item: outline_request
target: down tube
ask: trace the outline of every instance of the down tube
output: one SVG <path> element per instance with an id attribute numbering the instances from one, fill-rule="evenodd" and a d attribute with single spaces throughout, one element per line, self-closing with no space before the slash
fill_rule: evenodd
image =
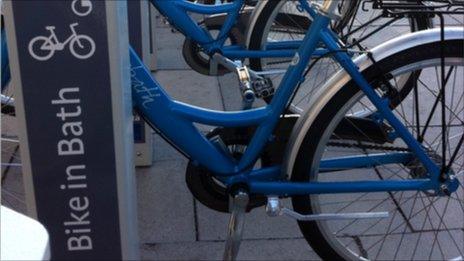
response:
<path id="1" fill-rule="evenodd" d="M 147 122 L 160 131 L 165 138 L 175 143 L 176 147 L 187 155 L 191 156 L 193 160 L 215 172 L 226 176 L 235 173 L 236 165 L 231 157 L 222 152 L 204 137 L 193 124 L 192 122 L 180 117 L 172 111 L 174 102 L 155 80 L 132 48 L 130 48 L 131 72 L 132 96 L 134 105 L 136 109 Z"/>

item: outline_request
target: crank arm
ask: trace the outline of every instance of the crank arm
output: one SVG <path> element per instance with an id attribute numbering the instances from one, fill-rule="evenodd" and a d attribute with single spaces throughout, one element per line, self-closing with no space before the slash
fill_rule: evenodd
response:
<path id="1" fill-rule="evenodd" d="M 221 65 L 231 72 L 236 72 L 238 67 L 243 67 L 242 63 L 240 61 L 236 62 L 218 53 L 215 53 L 212 57 L 211 68 L 210 70 L 215 73 L 217 73 L 217 69 L 218 65 Z M 263 78 L 259 75 L 265 75 L 265 73 L 257 72 L 254 71 L 248 68 L 248 71 L 250 75 L 251 80 L 259 79 Z M 280 75 L 280 73 L 284 73 L 287 71 L 283 70 L 281 71 L 283 72 L 278 72 Z M 276 73 L 272 73 L 272 74 L 276 74 Z"/>
<path id="2" fill-rule="evenodd" d="M 242 66 L 241 62 L 240 64 L 229 59 L 218 53 L 215 53 L 212 57 L 211 66 L 210 70 L 213 72 L 217 73 L 217 69 L 218 65 L 222 65 L 223 66 L 228 70 L 232 72 L 235 72 L 237 68 Z"/>

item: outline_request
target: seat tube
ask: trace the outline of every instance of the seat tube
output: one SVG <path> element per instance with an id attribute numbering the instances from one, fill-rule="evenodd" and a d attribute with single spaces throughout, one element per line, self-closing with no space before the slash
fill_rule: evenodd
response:
<path id="1" fill-rule="evenodd" d="M 267 121 L 259 126 L 254 135 L 252 140 L 249 145 L 239 164 L 239 169 L 242 170 L 252 166 L 257 159 L 259 153 L 265 145 L 267 139 L 271 136 L 273 131 L 292 95 L 299 82 L 304 80 L 302 76 L 312 56 L 321 40 L 320 35 L 321 31 L 328 27 L 330 20 L 328 17 L 321 15 L 317 15 L 313 22 L 300 47 L 296 53 L 289 68 L 279 86 L 274 96 L 270 105 L 271 109 L 271 113 L 268 117 Z"/>

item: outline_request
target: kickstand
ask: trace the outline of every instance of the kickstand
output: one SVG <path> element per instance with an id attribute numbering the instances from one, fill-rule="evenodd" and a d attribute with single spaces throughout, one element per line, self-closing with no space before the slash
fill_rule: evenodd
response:
<path id="1" fill-rule="evenodd" d="M 249 199 L 248 193 L 242 191 L 238 191 L 234 196 L 230 198 L 230 202 L 231 214 L 228 227 L 228 231 L 223 260 L 236 260 L 241 242 L 242 238 L 242 233 L 245 221 L 245 214 Z"/>

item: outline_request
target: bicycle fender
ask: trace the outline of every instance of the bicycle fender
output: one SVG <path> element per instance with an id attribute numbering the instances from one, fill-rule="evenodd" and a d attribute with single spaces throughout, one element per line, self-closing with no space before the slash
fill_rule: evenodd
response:
<path id="1" fill-rule="evenodd" d="M 306 110 L 302 112 L 300 117 L 294 127 L 285 151 L 282 172 L 283 177 L 291 177 L 292 171 L 300 147 L 306 134 L 317 116 L 335 94 L 351 80 L 351 76 L 346 73 L 345 70 L 340 70 L 322 87 L 314 95 L 309 102 L 310 106 Z M 441 33 L 440 28 L 436 28 L 408 34 L 390 40 L 372 49 L 371 52 L 375 61 L 380 61 L 399 52 L 418 46 L 441 41 Z M 455 40 L 464 39 L 464 28 L 456 27 L 447 27 L 445 30 L 445 40 Z M 360 72 L 362 72 L 373 64 L 367 55 L 363 55 L 353 60 L 358 67 Z"/>

